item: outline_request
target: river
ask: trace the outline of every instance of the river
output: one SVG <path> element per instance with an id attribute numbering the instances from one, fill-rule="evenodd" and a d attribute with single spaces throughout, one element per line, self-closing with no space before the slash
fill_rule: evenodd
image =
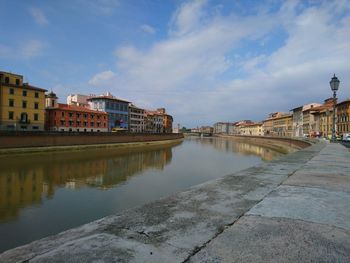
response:
<path id="1" fill-rule="evenodd" d="M 222 138 L 208 138 L 190 137 L 181 142 L 165 146 L 150 146 L 146 148 L 122 149 L 95 149 L 69 152 L 4 156 L 0 157 L 0 252 L 92 221 L 151 201 L 188 188 L 194 185 L 226 175 L 278 157 L 281 153 L 265 148 Z"/>

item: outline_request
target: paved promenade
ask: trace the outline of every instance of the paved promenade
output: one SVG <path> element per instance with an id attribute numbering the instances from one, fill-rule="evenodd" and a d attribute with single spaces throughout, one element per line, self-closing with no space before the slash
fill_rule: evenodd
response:
<path id="1" fill-rule="evenodd" d="M 0 254 L 0 262 L 294 262 L 350 262 L 350 150 L 339 144 L 319 143 L 284 157 L 278 160 L 262 164 L 228 176 L 193 187 L 188 190 L 140 207 L 129 210 L 122 214 L 110 216 L 99 220 Z"/>

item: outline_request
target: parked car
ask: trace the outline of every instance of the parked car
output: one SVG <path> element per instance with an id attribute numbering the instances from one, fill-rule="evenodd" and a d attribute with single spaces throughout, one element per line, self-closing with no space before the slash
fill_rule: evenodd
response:
<path id="1" fill-rule="evenodd" d="M 344 133 L 342 139 L 344 141 L 350 141 L 350 133 Z"/>

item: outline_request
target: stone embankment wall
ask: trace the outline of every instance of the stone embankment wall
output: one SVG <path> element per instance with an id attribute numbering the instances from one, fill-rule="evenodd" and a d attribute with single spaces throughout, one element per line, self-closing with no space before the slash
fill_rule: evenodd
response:
<path id="1" fill-rule="evenodd" d="M 60 146 L 83 145 L 106 144 L 138 142 L 147 142 L 179 139 L 183 138 L 183 134 L 128 134 L 106 133 L 33 133 L 29 133 L 0 133 L 0 149 L 32 147 L 41 147 Z"/>
<path id="2" fill-rule="evenodd" d="M 316 142 L 313 140 L 309 140 L 293 138 L 282 137 L 260 136 L 254 136 L 234 135 L 216 135 L 216 137 L 221 137 L 231 139 L 237 141 L 244 142 L 273 149 L 280 152 L 287 153 L 292 152 L 288 149 L 298 149 L 296 150 L 302 149 L 311 145 Z"/>

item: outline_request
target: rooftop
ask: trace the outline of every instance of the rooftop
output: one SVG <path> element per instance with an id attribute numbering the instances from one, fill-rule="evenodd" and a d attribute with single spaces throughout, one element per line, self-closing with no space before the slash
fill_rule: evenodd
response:
<path id="1" fill-rule="evenodd" d="M 106 112 L 94 110 L 84 107 L 79 106 L 71 105 L 66 104 L 58 103 L 58 109 L 63 110 L 70 111 L 81 112 L 88 113 L 103 114 L 107 114 Z"/>

